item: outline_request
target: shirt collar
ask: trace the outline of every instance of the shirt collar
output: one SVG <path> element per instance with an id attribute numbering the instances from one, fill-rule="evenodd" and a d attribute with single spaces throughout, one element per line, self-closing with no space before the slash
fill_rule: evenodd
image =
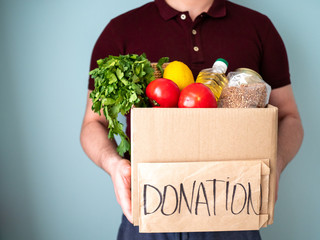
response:
<path id="1" fill-rule="evenodd" d="M 218 18 L 226 16 L 226 0 L 214 0 L 214 2 L 210 8 L 207 13 L 208 15 L 214 18 Z"/>
<path id="2" fill-rule="evenodd" d="M 180 14 L 180 12 L 171 7 L 167 4 L 165 0 L 155 0 L 156 6 L 157 6 L 160 13 L 160 14 L 164 20 L 168 20 Z"/>
<path id="3" fill-rule="evenodd" d="M 167 4 L 165 0 L 155 0 L 156 6 L 158 7 L 160 14 L 164 20 L 168 20 L 178 15 L 179 14 L 181 14 L 182 13 L 174 9 Z M 214 0 L 214 2 L 206 14 L 214 18 L 224 17 L 226 14 L 226 6 L 225 1 L 227 0 Z"/>

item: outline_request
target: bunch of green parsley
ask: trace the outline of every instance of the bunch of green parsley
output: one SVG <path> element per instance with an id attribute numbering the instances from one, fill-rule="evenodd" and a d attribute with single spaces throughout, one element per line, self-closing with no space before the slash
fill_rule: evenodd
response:
<path id="1" fill-rule="evenodd" d="M 121 141 L 117 148 L 117 151 L 121 157 L 128 151 L 130 152 L 130 146 L 129 139 L 123 130 L 123 125 L 118 120 L 118 114 L 126 115 L 133 106 L 140 107 L 145 107 L 150 106 L 149 101 L 145 93 L 146 86 L 154 79 L 154 71 L 149 60 L 147 59 L 145 54 L 140 55 L 134 54 L 130 54 L 126 55 L 112 56 L 97 61 L 98 67 L 89 73 L 94 80 L 95 89 L 91 92 L 90 97 L 92 100 L 92 110 L 100 115 L 102 111 L 108 122 L 109 133 L 108 138 L 113 139 L 115 135 L 120 135 Z M 161 72 L 163 71 L 161 67 L 164 62 L 168 62 L 169 58 L 161 58 L 157 65 Z"/>

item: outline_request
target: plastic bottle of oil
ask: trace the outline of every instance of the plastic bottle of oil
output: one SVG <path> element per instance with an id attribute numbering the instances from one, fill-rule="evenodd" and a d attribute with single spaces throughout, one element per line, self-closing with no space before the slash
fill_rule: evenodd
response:
<path id="1" fill-rule="evenodd" d="M 227 70 L 228 64 L 228 63 L 225 59 L 219 58 L 214 63 L 212 67 L 212 68 L 203 69 L 198 75 L 196 81 L 196 82 L 205 84 L 205 85 L 209 87 L 214 94 L 217 102 L 221 94 L 223 88 L 228 84 L 228 80 L 225 74 Z"/>

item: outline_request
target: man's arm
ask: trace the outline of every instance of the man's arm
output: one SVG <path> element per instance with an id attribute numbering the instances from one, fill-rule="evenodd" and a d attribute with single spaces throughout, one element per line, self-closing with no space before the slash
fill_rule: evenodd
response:
<path id="1" fill-rule="evenodd" d="M 121 207 L 124 214 L 130 222 L 132 222 L 131 201 L 131 167 L 129 161 L 120 157 L 116 150 L 117 145 L 115 141 L 108 138 L 108 124 L 104 115 L 99 116 L 98 114 L 93 112 L 91 108 L 92 102 L 89 96 L 91 91 L 88 91 L 87 100 L 87 104 L 82 126 L 80 138 L 81 144 L 85 152 L 92 161 L 110 175 L 112 179 L 117 200 Z"/>
<path id="2" fill-rule="evenodd" d="M 270 99 L 269 103 L 274 106 L 278 107 L 278 117 L 279 121 L 278 130 L 278 143 L 277 166 L 277 187 L 278 187 L 280 175 L 281 173 L 297 153 L 302 143 L 303 137 L 304 134 L 300 116 L 297 107 L 294 97 L 291 85 L 288 85 L 283 87 L 275 89 L 271 91 Z"/>

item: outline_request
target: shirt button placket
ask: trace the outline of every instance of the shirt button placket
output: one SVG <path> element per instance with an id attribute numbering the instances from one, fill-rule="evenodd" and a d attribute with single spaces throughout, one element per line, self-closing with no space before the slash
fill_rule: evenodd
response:
<path id="1" fill-rule="evenodd" d="M 194 46 L 193 49 L 196 53 L 197 52 L 199 51 L 199 47 L 198 46 Z M 197 33 L 198 32 L 194 29 L 192 29 L 192 35 L 194 35 L 194 37 Z"/>
<path id="2" fill-rule="evenodd" d="M 192 42 L 192 50 L 193 52 L 192 57 L 194 62 L 201 62 L 205 59 L 204 58 L 201 46 L 201 35 L 199 31 L 200 31 L 200 23 L 196 24 L 189 30 L 191 32 Z"/>

